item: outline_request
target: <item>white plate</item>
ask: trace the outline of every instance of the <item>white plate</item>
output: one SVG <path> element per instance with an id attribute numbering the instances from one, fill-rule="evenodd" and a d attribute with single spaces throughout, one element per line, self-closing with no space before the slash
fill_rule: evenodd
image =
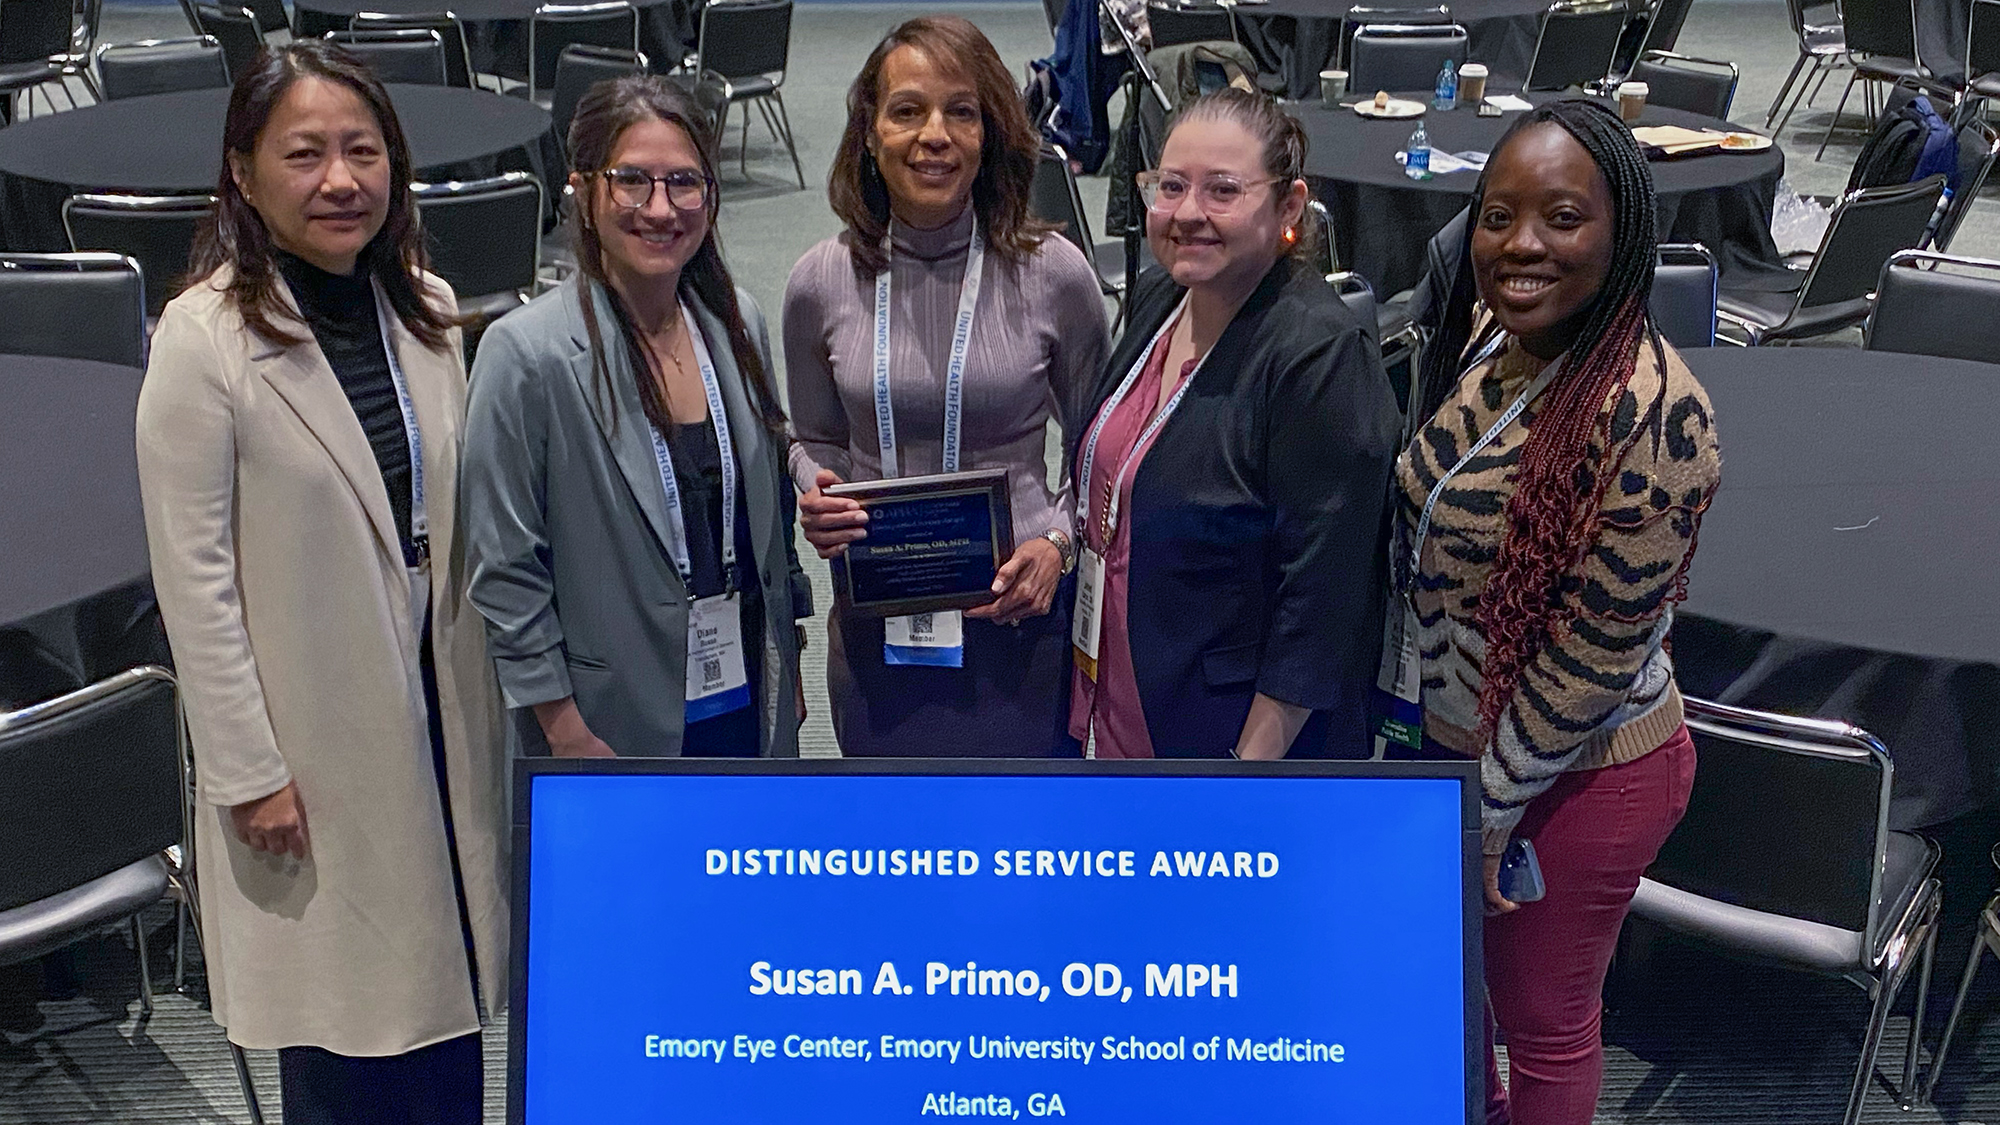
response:
<path id="1" fill-rule="evenodd" d="M 1744 144 L 1740 142 L 1735 144 L 1724 143 L 1717 146 L 1719 151 L 1727 153 L 1743 153 L 1764 151 L 1770 148 L 1774 142 L 1772 138 L 1749 133 L 1727 133 L 1728 138 L 1747 139 L 1755 143 Z"/>
<path id="2" fill-rule="evenodd" d="M 1365 117 L 1396 119 L 1411 118 L 1422 115 L 1428 107 L 1423 102 L 1393 98 L 1389 99 L 1386 106 L 1378 109 L 1372 98 L 1352 104 L 1355 112 Z"/>

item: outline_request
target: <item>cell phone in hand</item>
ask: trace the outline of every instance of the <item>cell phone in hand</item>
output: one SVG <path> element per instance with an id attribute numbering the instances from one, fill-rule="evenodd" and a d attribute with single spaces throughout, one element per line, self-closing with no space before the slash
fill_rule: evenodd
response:
<path id="1" fill-rule="evenodd" d="M 1511 839 L 1503 853 L 1497 877 L 1498 890 L 1503 898 L 1518 904 L 1540 901 L 1547 891 L 1533 844 L 1525 839 L 1516 837 Z"/>

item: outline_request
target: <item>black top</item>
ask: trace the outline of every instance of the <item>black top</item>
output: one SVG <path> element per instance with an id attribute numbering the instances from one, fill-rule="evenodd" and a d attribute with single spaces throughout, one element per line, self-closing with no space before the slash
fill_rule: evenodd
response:
<path id="1" fill-rule="evenodd" d="M 1384 505 L 1400 427 L 1396 404 L 1372 337 L 1312 268 L 1287 257 L 1265 276 L 1209 353 L 1137 470 L 1127 525 L 1131 535 L 1127 625 L 1140 695 L 1155 753 L 1159 758 L 1228 756 L 1256 693 L 1331 715 L 1329 723 L 1312 723 L 1293 745 L 1292 756 L 1365 756 L 1386 586 Z M 1127 327 L 1102 373 L 1086 417 L 1092 420 L 1185 293 L 1157 267 L 1142 275 L 1128 304 Z"/>
<path id="2" fill-rule="evenodd" d="M 674 426 L 666 438 L 680 496 L 693 580 L 690 596 L 702 599 L 726 592 L 722 557 L 722 461 L 712 417 L 699 423 Z M 682 756 L 755 756 L 759 743 L 757 716 L 760 710 L 763 639 L 763 596 L 756 575 L 748 513 L 739 469 L 735 510 L 736 588 L 739 592 L 742 648 L 752 705 L 686 726 Z"/>
<path id="3" fill-rule="evenodd" d="M 418 564 L 411 536 L 412 493 L 409 445 L 377 315 L 370 276 L 359 270 L 348 276 L 337 276 L 280 249 L 275 259 L 315 339 L 329 363 L 367 437 L 383 480 L 406 565 Z"/>

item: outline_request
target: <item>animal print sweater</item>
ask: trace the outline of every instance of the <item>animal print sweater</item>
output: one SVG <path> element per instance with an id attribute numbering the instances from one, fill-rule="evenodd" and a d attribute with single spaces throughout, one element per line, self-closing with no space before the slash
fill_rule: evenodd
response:
<path id="1" fill-rule="evenodd" d="M 1650 342 L 1641 341 L 1630 385 L 1608 398 L 1591 442 L 1593 459 L 1639 435 L 1615 466 L 1596 523 L 1596 540 L 1563 583 L 1564 611 L 1543 650 L 1525 668 L 1488 745 L 1478 745 L 1478 706 L 1485 641 L 1475 625 L 1480 596 L 1502 540 L 1504 508 L 1515 484 L 1522 446 L 1536 419 L 1532 404 L 1449 481 L 1440 493 L 1409 584 L 1420 657 L 1424 735 L 1482 763 L 1484 851 L 1499 854 L 1529 803 L 1565 772 L 1634 761 L 1663 743 L 1683 723 L 1683 707 L 1664 642 L 1672 622 L 1671 606 L 1695 547 L 1697 526 L 1719 483 L 1720 458 L 1709 398 L 1677 354 L 1663 343 L 1664 364 L 1657 362 Z M 1496 358 L 1470 368 L 1438 412 L 1419 431 L 1397 462 L 1401 556 L 1408 560 L 1422 508 L 1433 486 L 1533 382 L 1534 364 L 1513 340 Z"/>

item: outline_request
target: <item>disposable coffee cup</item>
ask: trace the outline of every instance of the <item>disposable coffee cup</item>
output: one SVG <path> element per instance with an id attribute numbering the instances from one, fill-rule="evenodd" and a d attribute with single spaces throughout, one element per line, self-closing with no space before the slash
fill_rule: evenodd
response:
<path id="1" fill-rule="evenodd" d="M 1628 81 L 1619 85 L 1616 91 L 1620 116 L 1628 125 L 1638 122 L 1650 90 L 1646 82 Z"/>
<path id="2" fill-rule="evenodd" d="M 1484 64 L 1468 63 L 1459 70 L 1458 98 L 1461 104 L 1477 106 L 1483 99 L 1489 70 Z"/>
<path id="3" fill-rule="evenodd" d="M 1342 97 L 1346 95 L 1349 75 L 1346 70 L 1333 69 L 1321 71 L 1319 75 L 1321 92 L 1324 105 L 1329 108 L 1335 108 Z"/>

